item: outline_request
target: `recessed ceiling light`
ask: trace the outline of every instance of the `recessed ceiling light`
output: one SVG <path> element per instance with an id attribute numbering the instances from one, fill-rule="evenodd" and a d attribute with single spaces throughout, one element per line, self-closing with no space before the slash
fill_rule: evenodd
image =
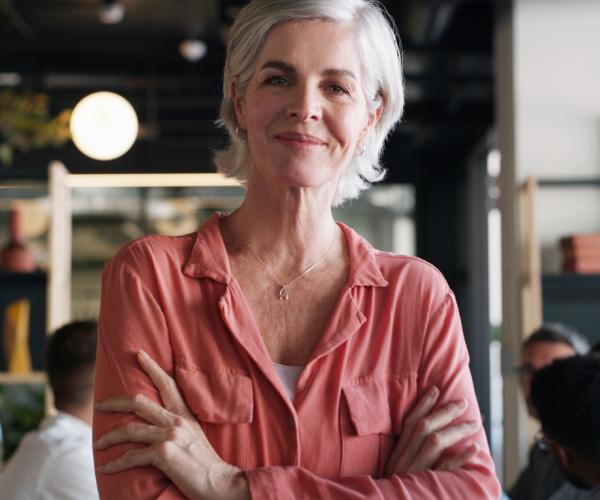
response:
<path id="1" fill-rule="evenodd" d="M 101 6 L 99 10 L 99 20 L 104 24 L 115 24 L 119 23 L 123 20 L 124 16 L 125 10 L 123 6 L 119 1 L 111 0 L 105 0 Z"/>
<path id="2" fill-rule="evenodd" d="M 206 54 L 207 50 L 207 46 L 205 42 L 198 39 L 194 39 L 190 38 L 182 41 L 179 46 L 179 52 L 183 58 L 190 62 L 195 62 L 201 59 Z"/>

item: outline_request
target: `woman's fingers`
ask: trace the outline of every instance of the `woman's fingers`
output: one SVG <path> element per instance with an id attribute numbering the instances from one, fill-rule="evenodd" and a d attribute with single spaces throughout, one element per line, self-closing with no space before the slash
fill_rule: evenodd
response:
<path id="1" fill-rule="evenodd" d="M 439 390 L 433 385 L 418 401 L 415 406 L 404 420 L 401 436 L 398 440 L 394 449 L 388 459 L 385 472 L 386 477 L 393 474 L 401 454 L 405 447 L 413 432 L 414 426 L 431 411 L 438 399 L 439 395 Z"/>
<path id="2" fill-rule="evenodd" d="M 149 444 L 165 440 L 168 436 L 165 428 L 159 427 L 138 422 L 129 422 L 128 424 L 116 428 L 105 434 L 94 443 L 94 449 L 103 450 L 113 445 L 125 442 L 132 442 Z"/>
<path id="3" fill-rule="evenodd" d="M 438 465 L 434 467 L 437 470 L 446 471 L 455 470 L 461 467 L 468 462 L 472 460 L 479 450 L 477 443 L 473 443 L 463 452 L 456 456 L 449 459 L 445 460 Z"/>
<path id="4" fill-rule="evenodd" d="M 138 360 L 142 368 L 151 379 L 153 383 L 158 390 L 164 405 L 169 410 L 182 416 L 189 417 L 191 415 L 185 402 L 173 378 L 166 373 L 155 360 L 150 357 L 144 350 L 140 349 L 137 354 Z"/>
<path id="5" fill-rule="evenodd" d="M 439 389 L 433 385 L 418 402 L 404 421 L 402 432 L 399 443 L 399 448 L 404 449 L 413 432 L 414 428 L 418 423 L 420 421 L 428 415 L 435 405 L 439 397 Z"/>
<path id="6" fill-rule="evenodd" d="M 467 422 L 449 426 L 432 433 L 426 438 L 422 447 L 413 461 L 408 467 L 407 472 L 414 473 L 432 469 L 443 453 L 446 450 L 461 440 L 474 434 L 479 428 L 478 422 Z"/>
<path id="7" fill-rule="evenodd" d="M 200 442 L 202 447 L 210 449 L 214 454 L 214 451 L 201 427 L 195 420 L 191 420 L 169 411 L 143 395 L 139 394 L 131 397 L 118 397 L 110 398 L 96 404 L 95 406 L 99 411 L 110 412 L 130 413 L 134 414 L 152 425 L 136 422 L 132 422 L 108 432 L 97 440 L 95 446 L 101 450 L 122 442 L 139 442 L 143 443 L 174 442 L 186 449 Z"/>
<path id="8" fill-rule="evenodd" d="M 128 451 L 115 460 L 113 460 L 102 466 L 97 467 L 98 471 L 106 474 L 110 474 L 137 467 L 148 466 L 153 465 L 156 457 L 156 452 L 154 447 L 146 447 Z"/>
<path id="9" fill-rule="evenodd" d="M 450 403 L 435 411 L 423 418 L 414 426 L 412 434 L 405 448 L 401 454 L 397 468 L 406 472 L 417 456 L 424 445 L 426 440 L 437 431 L 445 427 L 465 412 L 468 406 L 466 400 L 460 400 L 462 401 Z"/>
<path id="10" fill-rule="evenodd" d="M 100 411 L 107 412 L 113 412 L 132 413 L 152 424 L 159 426 L 165 426 L 172 425 L 177 416 L 143 395 L 139 394 L 129 397 L 115 397 L 104 400 L 95 404 L 95 408 Z"/>

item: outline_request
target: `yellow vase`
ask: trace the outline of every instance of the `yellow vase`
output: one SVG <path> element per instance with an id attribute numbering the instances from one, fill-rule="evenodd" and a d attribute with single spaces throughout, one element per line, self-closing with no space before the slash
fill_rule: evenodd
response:
<path id="1" fill-rule="evenodd" d="M 30 351 L 29 350 L 29 330 L 30 300 L 23 299 L 7 305 L 5 309 L 3 340 L 4 338 L 4 351 L 6 359 L 6 364 L 9 372 L 23 374 L 32 372 Z"/>

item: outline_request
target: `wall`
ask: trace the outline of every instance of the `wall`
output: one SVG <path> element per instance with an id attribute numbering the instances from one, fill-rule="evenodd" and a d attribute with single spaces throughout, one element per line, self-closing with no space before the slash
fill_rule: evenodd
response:
<path id="1" fill-rule="evenodd" d="M 529 175 L 547 179 L 600 177 L 600 29 L 600 3 L 596 0 L 502 0 L 497 3 L 497 15 L 495 24 L 496 114 L 498 145 L 502 155 L 502 169 L 499 180 L 501 195 L 499 202 L 502 215 L 502 281 L 503 285 L 502 354 L 504 421 L 504 486 L 510 485 L 527 460 L 528 429 L 525 409 L 512 368 L 517 362 L 520 344 L 525 333 L 521 294 L 523 287 L 523 244 L 521 240 L 518 204 L 518 188 Z M 543 188 L 538 195 L 537 208 L 538 231 L 543 249 L 542 271 L 553 272 L 559 269 L 558 239 L 566 233 L 600 231 L 600 188 L 556 189 Z"/>
<path id="2" fill-rule="evenodd" d="M 531 175 L 547 179 L 564 178 L 600 178 L 600 28 L 600 2 L 593 0 L 516 0 L 514 9 L 515 161 L 517 181 Z M 545 188 L 540 189 L 537 206 L 537 219 L 542 249 L 542 268 L 545 273 L 559 271 L 560 263 L 557 241 L 563 234 L 600 231 L 600 188 Z"/>

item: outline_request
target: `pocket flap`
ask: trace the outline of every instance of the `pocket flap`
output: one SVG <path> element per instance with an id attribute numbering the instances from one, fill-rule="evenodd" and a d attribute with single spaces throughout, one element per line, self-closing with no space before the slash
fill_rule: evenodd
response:
<path id="1" fill-rule="evenodd" d="M 194 367 L 175 365 L 177 384 L 181 390 L 190 410 L 200 421 L 219 424 L 236 423 L 252 423 L 253 409 L 253 389 L 251 377 L 235 372 L 225 367 L 218 367 L 206 372 Z"/>
<path id="2" fill-rule="evenodd" d="M 364 436 L 372 434 L 381 434 L 400 435 L 404 410 L 411 407 L 416 393 L 416 374 L 411 373 L 403 375 L 391 375 L 371 376 L 341 388 L 349 410 L 350 418 L 355 431 L 358 436 Z"/>

